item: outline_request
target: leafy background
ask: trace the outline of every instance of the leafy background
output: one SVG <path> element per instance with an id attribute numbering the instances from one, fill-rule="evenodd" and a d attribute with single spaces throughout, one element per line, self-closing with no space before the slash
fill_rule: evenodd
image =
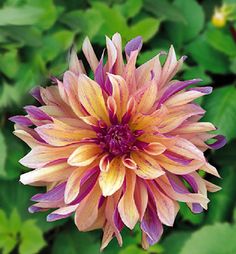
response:
<path id="1" fill-rule="evenodd" d="M 29 254 L 40 253 L 94 254 L 99 253 L 101 232 L 79 233 L 70 219 L 54 223 L 46 223 L 44 214 L 31 215 L 26 211 L 30 203 L 29 198 L 38 191 L 34 188 L 23 186 L 18 182 L 19 175 L 27 170 L 17 162 L 29 149 L 12 135 L 13 125 L 7 120 L 11 115 L 23 113 L 21 109 L 23 105 L 34 103 L 27 92 L 35 85 L 46 85 L 50 76 L 60 76 L 67 67 L 67 54 L 73 43 L 80 50 L 84 36 L 88 35 L 99 54 L 104 46 L 104 35 L 110 36 L 116 32 L 120 32 L 125 43 L 134 36 L 141 35 L 145 43 L 137 64 L 141 64 L 162 50 L 167 50 L 172 43 L 175 47 L 178 56 L 189 55 L 178 78 L 187 79 L 198 77 L 203 79 L 202 85 L 211 84 L 215 88 L 213 94 L 198 102 L 207 110 L 205 120 L 212 121 L 218 128 L 218 132 L 227 136 L 228 144 L 221 151 L 207 153 L 208 160 L 219 169 L 222 179 L 210 179 L 224 188 L 218 193 L 210 196 L 211 201 L 208 212 L 193 216 L 183 203 L 173 229 L 168 227 L 160 243 L 145 251 L 140 248 L 140 234 L 138 228 L 132 233 L 127 230 L 123 232 L 124 244 L 123 248 L 118 248 L 116 241 L 112 242 L 104 252 L 106 254 L 141 254 L 145 253 L 184 254 L 236 254 L 236 210 L 235 206 L 236 180 L 236 90 L 235 86 L 236 62 L 236 42 L 231 30 L 236 28 L 236 22 L 227 23 L 223 28 L 214 27 L 210 21 L 216 6 L 222 6 L 222 1 L 202 0 L 108 0 L 104 1 L 86 0 L 0 0 L 0 142 L 0 252 L 4 254 L 11 253 Z"/>

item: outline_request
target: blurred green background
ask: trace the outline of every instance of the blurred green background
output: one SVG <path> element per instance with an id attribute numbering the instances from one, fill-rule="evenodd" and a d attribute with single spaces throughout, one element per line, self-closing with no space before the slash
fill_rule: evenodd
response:
<path id="1" fill-rule="evenodd" d="M 51 75 L 60 77 L 67 67 L 67 57 L 70 47 L 74 44 L 78 50 L 78 54 L 83 58 L 80 50 L 83 39 L 87 34 L 95 47 L 95 51 L 100 54 L 105 44 L 104 34 L 110 36 L 117 32 L 122 33 L 123 43 L 140 34 L 144 41 L 143 49 L 137 63 L 141 64 L 162 50 L 167 50 L 172 43 L 178 56 L 185 55 L 189 56 L 177 77 L 181 79 L 203 78 L 201 85 L 213 85 L 214 93 L 198 102 L 207 110 L 205 120 L 213 122 L 218 128 L 218 132 L 227 136 L 228 144 L 219 151 L 206 153 L 208 160 L 219 169 L 222 179 L 204 176 L 224 188 L 219 192 L 209 196 L 211 200 L 208 211 L 202 214 L 192 215 L 187 207 L 183 204 L 173 229 L 167 227 L 160 243 L 145 251 L 140 248 L 140 234 L 138 228 L 131 232 L 127 230 L 123 231 L 124 246 L 120 249 L 115 240 L 105 249 L 104 254 L 142 254 L 146 253 L 181 254 L 236 254 L 236 208 L 235 204 L 236 184 L 236 75 L 236 13 L 235 0 L 228 1 L 206 0 L 110 0 L 104 1 L 82 0 L 0 0 L 0 144 L 0 253 L 9 253 L 32 254 L 36 253 L 69 254 L 98 254 L 102 231 L 87 233 L 78 232 L 71 219 L 63 220 L 56 223 L 46 223 L 46 213 L 28 214 L 27 207 L 31 204 L 29 198 L 40 189 L 21 185 L 18 181 L 21 173 L 29 170 L 19 165 L 18 160 L 30 150 L 20 141 L 12 135 L 13 124 L 8 121 L 9 116 L 24 113 L 21 106 L 35 103 L 28 93 L 35 85 L 46 85 Z"/>

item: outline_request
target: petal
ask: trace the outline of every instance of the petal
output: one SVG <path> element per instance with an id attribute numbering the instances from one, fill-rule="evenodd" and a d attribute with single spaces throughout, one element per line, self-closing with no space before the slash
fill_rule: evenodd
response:
<path id="1" fill-rule="evenodd" d="M 41 185 L 45 185 L 46 183 L 53 182 L 58 182 L 65 179 L 70 176 L 73 172 L 75 168 L 67 164 L 65 160 L 60 160 L 55 162 L 41 168 L 25 173 L 20 176 L 20 180 L 23 184 L 27 184 L 35 186 Z"/>
<path id="2" fill-rule="evenodd" d="M 69 104 L 74 113 L 79 117 L 84 115 L 84 111 L 80 103 L 78 96 L 78 76 L 77 76 L 73 73 L 70 71 L 66 71 L 63 76 L 63 83 L 65 91 L 66 92 Z"/>
<path id="3" fill-rule="evenodd" d="M 175 75 L 181 67 L 186 57 L 184 56 L 180 58 L 181 59 L 177 61 L 175 51 L 173 46 L 171 45 L 170 49 L 169 50 L 167 58 L 163 67 L 160 80 L 158 85 L 161 87 L 165 86 Z"/>
<path id="4" fill-rule="evenodd" d="M 150 81 L 152 76 L 151 73 L 153 70 L 154 78 L 155 80 L 160 77 L 162 67 L 159 59 L 160 54 L 159 54 L 147 62 L 138 67 L 136 71 L 137 81 L 138 88 L 142 87 L 145 84 Z"/>
<path id="5" fill-rule="evenodd" d="M 85 73 L 85 70 L 83 65 L 81 61 L 79 61 L 75 48 L 73 47 L 71 50 L 69 57 L 69 70 L 76 74 L 77 75 L 84 73 Z"/>
<path id="6" fill-rule="evenodd" d="M 139 212 L 140 219 L 141 221 L 143 217 L 147 207 L 148 203 L 148 195 L 147 188 L 145 184 L 141 179 L 137 178 L 136 180 L 135 193 L 135 202 L 137 206 L 137 208 Z"/>
<path id="7" fill-rule="evenodd" d="M 52 124 L 48 124 L 40 126 L 35 129 L 36 131 L 40 136 L 42 138 L 49 144 L 53 145 L 54 146 L 62 146 L 70 144 L 79 142 L 81 139 L 88 138 L 95 138 L 97 137 L 95 132 L 94 131 L 81 128 L 74 128 L 65 124 L 60 124 L 54 123 Z"/>
<path id="8" fill-rule="evenodd" d="M 153 80 L 150 84 L 145 90 L 139 99 L 139 102 L 137 106 L 137 111 L 141 112 L 142 113 L 148 113 L 153 107 L 156 100 L 157 94 L 157 86 L 155 81 Z"/>
<path id="9" fill-rule="evenodd" d="M 154 186 L 151 182 L 149 185 L 150 188 L 155 201 L 157 212 L 159 218 L 162 223 L 168 226 L 173 226 L 175 219 L 179 209 L 179 207 L 178 203 L 174 200 L 171 199 L 163 193 L 162 192 L 157 186 Z"/>
<path id="10" fill-rule="evenodd" d="M 99 165 L 100 170 L 104 172 L 107 172 L 109 170 L 110 164 L 110 158 L 109 154 L 105 154 L 100 160 Z"/>
<path id="11" fill-rule="evenodd" d="M 122 220 L 127 227 L 131 229 L 133 229 L 137 222 L 139 218 L 139 213 L 135 203 L 134 196 L 134 192 L 135 188 L 136 178 L 135 174 L 128 170 L 127 169 L 126 176 L 126 189 L 118 205 L 118 210 Z"/>
<path id="12" fill-rule="evenodd" d="M 70 176 L 67 181 L 66 185 L 65 194 L 65 203 L 68 204 L 69 204 L 76 199 L 80 190 L 80 186 L 82 177 L 83 177 L 85 172 L 86 172 L 87 168 L 77 168 Z"/>
<path id="13" fill-rule="evenodd" d="M 137 169 L 133 171 L 138 175 L 138 176 L 144 179 L 154 179 L 164 174 L 164 172 L 161 168 L 157 161 L 148 155 L 145 154 L 141 152 L 133 152 L 131 155 L 131 157 L 135 162 L 137 165 Z"/>
<path id="14" fill-rule="evenodd" d="M 182 125 L 171 133 L 174 134 L 185 134 L 190 133 L 190 134 L 194 133 L 205 132 L 216 130 L 215 126 L 212 124 L 208 122 L 197 122 L 195 123 L 187 123 Z"/>
<path id="15" fill-rule="evenodd" d="M 84 76 L 83 74 L 79 76 L 78 85 L 78 92 L 79 98 L 81 103 L 89 114 L 93 116 L 99 120 L 103 120 L 107 123 L 109 123 L 108 116 L 108 112 L 107 112 L 103 96 L 102 91 L 99 85 L 94 81 L 89 78 L 85 75 Z"/>
<path id="16" fill-rule="evenodd" d="M 108 74 L 108 78 L 109 78 L 112 85 L 112 95 L 116 102 L 117 108 L 117 115 L 119 120 L 121 120 L 121 118 L 125 112 L 127 103 L 128 103 L 128 95 L 129 97 L 128 89 L 127 85 L 125 81 L 121 76 L 117 75 Z"/>
<path id="17" fill-rule="evenodd" d="M 174 200 L 175 200 L 183 202 L 195 203 L 199 203 L 205 208 L 207 208 L 207 204 L 208 204 L 209 200 L 208 198 L 201 194 L 195 193 L 181 193 L 176 191 L 170 183 L 167 177 L 167 176 L 164 175 L 154 181 L 158 182 L 157 183 L 165 193 L 168 196 Z"/>
<path id="18" fill-rule="evenodd" d="M 116 62 L 113 68 L 114 69 L 114 73 L 120 75 L 123 73 L 124 64 L 123 60 L 122 49 L 122 41 L 121 37 L 119 33 L 115 33 L 112 38 L 112 41 L 116 48 L 117 52 L 117 57 Z"/>
<path id="19" fill-rule="evenodd" d="M 116 48 L 113 43 L 110 39 L 110 38 L 106 36 L 106 43 L 108 58 L 108 71 L 111 71 L 116 61 L 117 57 L 117 52 Z"/>
<path id="20" fill-rule="evenodd" d="M 120 158 L 116 157 L 110 163 L 109 168 L 107 172 L 101 172 L 99 178 L 99 184 L 101 188 L 103 196 L 109 196 L 115 193 L 122 185 L 124 181 L 125 173 L 125 168 Z"/>
<path id="21" fill-rule="evenodd" d="M 189 118 L 196 115 L 203 115 L 205 111 L 200 107 L 197 105 L 193 104 L 189 104 L 187 105 L 176 107 L 173 109 L 171 110 L 170 108 L 168 114 L 166 114 L 166 116 L 162 118 L 162 120 L 158 126 L 158 132 L 161 133 L 167 133 L 174 130 L 178 127 L 185 121 Z"/>
<path id="22" fill-rule="evenodd" d="M 99 146 L 95 144 L 82 144 L 72 153 L 68 159 L 68 163 L 73 166 L 77 166 L 81 167 L 86 166 L 90 164 L 101 154 L 101 150 Z"/>
<path id="23" fill-rule="evenodd" d="M 158 155 L 163 153 L 166 149 L 166 147 L 160 143 L 158 142 L 152 142 L 148 144 L 144 149 L 145 152 L 151 155 Z"/>
<path id="24" fill-rule="evenodd" d="M 169 150 L 175 153 L 191 159 L 202 160 L 200 161 L 205 161 L 205 159 L 204 155 L 201 150 L 200 151 L 197 147 L 187 140 L 183 138 L 178 137 L 177 139 L 176 137 L 176 142 L 174 146 L 170 147 Z"/>
<path id="25" fill-rule="evenodd" d="M 130 57 L 131 56 L 131 52 L 136 51 L 140 51 L 142 47 L 142 37 L 140 36 L 138 36 L 134 38 L 127 43 L 125 47 L 125 51 L 126 55 Z"/>
<path id="26" fill-rule="evenodd" d="M 148 206 L 148 207 L 141 222 L 140 226 L 143 232 L 145 232 L 146 236 L 147 245 L 152 245 L 153 245 L 159 241 L 161 236 L 163 233 L 163 227 L 157 215 L 156 214 L 154 207 L 150 206 Z M 147 247 L 149 246 L 145 246 Z"/>
<path id="27" fill-rule="evenodd" d="M 70 216 L 71 216 L 78 206 L 79 205 L 74 205 L 70 206 L 62 207 L 54 211 L 47 216 L 47 221 L 50 222 L 58 220 L 69 217 Z"/>
<path id="28" fill-rule="evenodd" d="M 60 159 L 68 158 L 73 151 L 75 150 L 76 146 L 72 145 L 71 146 L 63 147 L 56 147 L 42 146 L 38 146 L 33 148 L 30 153 L 29 153 L 19 161 L 21 164 L 27 167 L 32 168 L 40 168 L 44 166 L 50 162 Z"/>
<path id="29" fill-rule="evenodd" d="M 96 56 L 92 46 L 88 37 L 86 37 L 84 41 L 82 46 L 82 50 L 90 66 L 93 71 L 94 72 L 95 72 L 99 62 Z"/>
<path id="30" fill-rule="evenodd" d="M 166 100 L 165 105 L 170 107 L 184 105 L 182 104 L 186 104 L 206 94 L 200 91 L 190 90 L 185 92 L 179 93 L 170 97 Z"/>
<path id="31" fill-rule="evenodd" d="M 85 199 L 82 200 L 77 209 L 75 215 L 75 223 L 79 230 L 82 231 L 86 231 L 88 227 L 89 227 L 94 223 L 97 218 L 98 214 L 98 206 L 99 200 L 101 196 L 101 191 L 98 184 L 96 184 L 92 190 Z"/>
<path id="32" fill-rule="evenodd" d="M 156 158 L 157 162 L 158 163 L 159 163 L 161 167 L 170 172 L 178 175 L 182 175 L 190 173 L 202 168 L 202 167 L 204 164 L 204 162 L 197 160 L 193 160 L 186 165 L 183 166 L 183 164 L 172 160 L 162 155 L 161 155 Z"/>

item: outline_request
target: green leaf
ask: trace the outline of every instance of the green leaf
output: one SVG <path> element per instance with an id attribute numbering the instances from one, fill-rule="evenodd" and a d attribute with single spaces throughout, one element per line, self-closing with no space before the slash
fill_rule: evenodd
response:
<path id="1" fill-rule="evenodd" d="M 4 210 L 0 209 L 0 235 L 3 234 L 4 234 L 9 231 L 8 224 L 8 220 L 6 214 Z"/>
<path id="2" fill-rule="evenodd" d="M 41 49 L 41 53 L 43 58 L 46 62 L 53 60 L 55 58 L 60 54 L 68 49 L 72 45 L 74 36 L 74 33 L 68 30 L 61 30 L 59 31 L 44 37 L 43 40 L 43 45 Z"/>
<path id="3" fill-rule="evenodd" d="M 182 45 L 182 43 L 187 42 L 191 40 L 197 36 L 201 31 L 203 29 L 204 23 L 204 13 L 203 9 L 200 4 L 198 4 L 196 0 L 187 0 L 189 1 L 181 0 L 175 0 L 173 4 L 175 7 L 179 8 L 186 21 L 186 24 L 171 22 L 167 24 L 167 32 L 171 41 L 175 42 L 175 43 L 178 47 Z"/>
<path id="4" fill-rule="evenodd" d="M 37 0 L 31 1 L 33 0 L 27 0 L 28 4 L 34 8 L 36 8 L 42 11 L 42 13 L 40 17 L 40 19 L 37 23 L 37 27 L 42 28 L 40 29 L 46 30 L 50 28 L 56 21 L 59 10 L 59 5 L 56 9 L 56 7 L 53 0 Z"/>
<path id="5" fill-rule="evenodd" d="M 236 44 L 232 37 L 229 33 L 229 31 L 227 31 L 215 28 L 209 28 L 206 33 L 206 38 L 208 43 L 214 48 L 222 52 L 230 57 L 235 57 L 236 55 Z"/>
<path id="6" fill-rule="evenodd" d="M 100 28 L 103 22 L 103 19 L 100 12 L 95 9 L 89 9 L 85 11 L 79 10 L 72 11 L 65 14 L 60 21 L 64 24 L 68 25 L 70 27 L 75 31 L 77 32 L 81 32 L 84 36 L 81 37 L 87 36 L 91 39 L 96 35 Z"/>
<path id="7" fill-rule="evenodd" d="M 236 235 L 236 225 L 232 226 L 226 223 L 222 224 L 217 224 L 210 226 L 206 226 L 197 231 L 193 233 L 190 237 L 185 243 L 179 254 L 189 254 L 191 251 L 191 254 L 207 254 L 211 253 L 218 254 L 231 254 L 236 253 L 236 247 L 235 243 Z"/>
<path id="8" fill-rule="evenodd" d="M 191 211 L 188 206 L 184 203 L 180 203 L 180 214 L 182 215 L 183 219 L 183 220 L 191 222 L 192 224 L 196 224 L 197 225 L 201 223 L 203 221 L 204 217 L 204 213 L 195 214 L 191 212 Z"/>
<path id="9" fill-rule="evenodd" d="M 12 250 L 13 250 L 17 243 L 17 239 L 14 238 L 9 235 L 0 235 L 0 249 L 2 249 L 2 254 L 10 254 Z"/>
<path id="10" fill-rule="evenodd" d="M 179 22 L 186 23 L 186 20 L 180 9 L 175 6 L 167 1 L 159 0 L 154 0 L 156 1 L 150 0 L 145 0 L 144 2 L 144 6 L 145 10 L 146 10 L 154 15 L 158 18 L 159 18 L 176 22 Z"/>
<path id="11" fill-rule="evenodd" d="M 20 64 L 17 51 L 18 50 L 14 49 L 12 50 L 7 52 L 2 55 L 1 54 L 0 61 L 0 71 L 6 75 L 6 76 L 10 78 L 14 78 L 16 75 L 19 69 Z"/>
<path id="12" fill-rule="evenodd" d="M 11 25 L 8 26 L 0 27 L 0 31 L 5 34 L 12 40 L 17 41 L 21 43 L 21 47 L 25 45 L 36 47 L 41 45 L 42 42 L 41 33 L 39 29 L 35 27 Z"/>
<path id="13" fill-rule="evenodd" d="M 236 74 L 236 57 L 235 57 L 231 59 L 230 70 L 233 74 Z"/>
<path id="14" fill-rule="evenodd" d="M 225 135 L 228 141 L 235 137 L 236 137 L 235 125 L 236 119 L 236 90 L 235 86 L 231 85 L 232 86 L 226 86 L 222 88 L 219 88 L 215 89 L 211 95 L 205 98 L 205 102 L 203 106 L 206 110 L 206 114 L 203 120 L 211 122 L 218 128 L 217 132 L 222 134 Z"/>
<path id="15" fill-rule="evenodd" d="M 229 59 L 223 54 L 213 48 L 207 43 L 205 38 L 204 36 L 200 36 L 199 38 L 195 40 L 186 47 L 186 52 L 201 66 L 206 70 L 213 72 L 211 73 L 216 73 L 223 74 L 228 73 L 229 69 Z"/>
<path id="16" fill-rule="evenodd" d="M 223 167 L 231 167 L 235 163 L 236 145 L 236 140 L 231 140 L 231 142 L 228 142 L 227 145 L 220 149 L 214 152 L 213 157 L 214 160 L 218 162 L 216 163 Z"/>
<path id="17" fill-rule="evenodd" d="M 5 7 L 0 10 L 0 18 L 1 16 L 0 22 L 0 26 L 11 25 L 32 25 L 38 22 L 39 22 L 40 19 L 42 15 L 42 10 L 38 8 L 36 8 L 29 6 L 21 6 L 20 8 L 18 7 Z"/>
<path id="18" fill-rule="evenodd" d="M 197 78 L 203 79 L 201 80 L 203 81 L 198 84 L 200 85 L 206 85 L 212 83 L 212 80 L 210 76 L 206 74 L 206 73 L 203 67 L 199 65 L 198 66 L 190 67 L 186 68 L 186 69 L 183 74 L 183 79 L 186 80 Z"/>
<path id="19" fill-rule="evenodd" d="M 1 150 L 0 163 L 0 176 L 4 176 L 6 174 L 5 169 L 6 154 L 7 155 L 5 140 L 2 132 L 0 129 L 0 146 Z"/>
<path id="20" fill-rule="evenodd" d="M 92 5 L 93 9 L 98 10 L 104 22 L 103 23 L 99 31 L 99 33 L 96 39 L 101 45 L 104 45 L 104 35 L 106 35 L 111 37 L 113 34 L 117 32 L 121 33 L 124 38 L 123 39 L 127 40 L 127 35 L 129 31 L 128 27 L 126 23 L 126 20 L 122 14 L 117 10 L 113 8 L 108 7 L 105 3 L 99 2 L 94 2 Z"/>
<path id="21" fill-rule="evenodd" d="M 146 52 L 141 52 L 141 53 L 138 58 L 137 62 L 139 65 L 143 64 L 148 61 L 159 53 L 160 53 L 161 50 L 157 49 L 152 49 L 154 50 L 144 51 Z"/>
<path id="22" fill-rule="evenodd" d="M 14 208 L 11 213 L 9 220 L 9 229 L 11 233 L 15 238 L 17 234 L 20 231 L 21 227 L 21 219 L 18 212 L 16 208 Z"/>
<path id="23" fill-rule="evenodd" d="M 142 36 L 144 42 L 146 42 L 154 36 L 157 32 L 159 28 L 160 22 L 160 20 L 152 18 L 144 18 L 135 24 L 131 26 L 129 35 L 129 39 L 131 39 L 139 35 Z"/>
<path id="24" fill-rule="evenodd" d="M 187 240 L 190 236 L 192 231 L 188 232 L 179 231 L 177 232 L 172 233 L 168 236 L 162 241 L 162 245 L 164 249 L 164 254 L 169 254 L 180 253 L 180 251 L 183 245 Z"/>
<path id="25" fill-rule="evenodd" d="M 127 0 L 125 3 L 120 5 L 116 5 L 115 8 L 121 12 L 121 14 L 127 18 L 131 18 L 138 14 L 139 13 L 141 9 L 143 4 L 143 0 Z"/>
<path id="26" fill-rule="evenodd" d="M 219 222 L 223 222 L 226 220 L 231 220 L 232 218 L 232 214 L 233 208 L 235 204 L 235 200 L 232 198 L 232 194 L 236 192 L 236 184 L 235 186 L 236 178 L 236 168 L 232 166 L 235 162 L 235 159 L 230 167 L 224 166 L 220 172 L 219 172 L 222 178 L 214 182 L 222 188 L 218 193 L 212 193 L 209 198 L 211 201 L 209 204 L 209 208 L 207 214 L 206 222 L 209 223 Z"/>
<path id="27" fill-rule="evenodd" d="M 138 254 L 145 254 L 148 252 L 144 250 L 135 245 L 131 245 L 129 246 L 128 246 L 125 248 L 119 251 L 118 254 L 135 254 L 133 253 Z"/>
<path id="28" fill-rule="evenodd" d="M 11 181 L 1 180 L 0 183 L 0 199 L 1 201 L 0 206 L 6 213 L 10 214 L 15 207 L 17 207 L 17 210 L 22 220 L 26 220 L 33 219 L 35 220 L 37 225 L 45 232 L 55 227 L 56 226 L 64 224 L 67 220 L 61 220 L 54 222 L 47 223 L 46 219 L 47 215 L 50 212 L 45 212 L 33 214 L 29 213 L 27 209 L 32 203 L 30 200 L 31 197 L 39 192 L 42 192 L 42 189 L 37 188 L 28 186 L 25 186 L 15 181 Z M 6 195 L 6 191 L 7 189 L 7 193 Z"/>
<path id="29" fill-rule="evenodd" d="M 99 249 L 99 245 L 98 240 L 96 243 L 95 241 L 91 235 L 92 234 L 79 232 L 73 225 L 73 228 L 71 228 L 67 230 L 65 230 L 58 234 L 53 244 L 52 253 L 53 254 L 63 253 L 70 254 L 87 254 L 89 253 L 94 254 L 98 254 L 100 253 Z"/>
<path id="30" fill-rule="evenodd" d="M 43 238 L 43 234 L 39 227 L 36 226 L 35 221 L 31 220 L 26 220 L 28 221 L 24 222 L 21 228 L 21 242 L 19 248 L 19 253 L 22 254 L 35 254 L 39 252 L 46 244 L 45 240 Z"/>

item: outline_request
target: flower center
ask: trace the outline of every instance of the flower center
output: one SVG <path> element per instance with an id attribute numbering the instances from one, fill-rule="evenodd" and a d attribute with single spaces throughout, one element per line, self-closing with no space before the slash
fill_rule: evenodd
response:
<path id="1" fill-rule="evenodd" d="M 135 143 L 136 139 L 135 135 L 134 135 L 127 124 L 116 124 L 118 125 L 113 125 L 104 129 L 103 130 L 103 131 L 98 134 L 98 137 L 100 144 L 104 151 L 108 152 L 113 155 L 118 156 L 116 155 L 121 155 L 127 153 L 132 150 L 133 144 Z"/>

